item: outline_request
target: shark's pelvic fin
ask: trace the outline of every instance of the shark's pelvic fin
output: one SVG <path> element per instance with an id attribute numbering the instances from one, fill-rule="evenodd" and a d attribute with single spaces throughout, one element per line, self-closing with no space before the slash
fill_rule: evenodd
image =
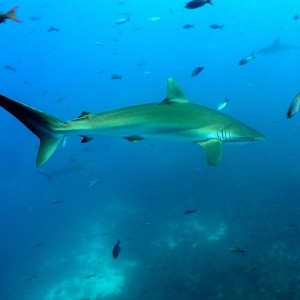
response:
<path id="1" fill-rule="evenodd" d="M 168 78 L 167 85 L 167 97 L 160 103 L 163 104 L 182 103 L 184 103 L 189 102 L 182 90 L 181 90 L 179 86 L 173 78 Z"/>
<path id="2" fill-rule="evenodd" d="M 17 118 L 21 122 L 30 130 L 40 139 L 40 145 L 37 157 L 36 163 L 37 167 L 42 165 L 50 158 L 64 138 L 64 134 L 59 134 L 59 129 L 63 129 L 65 125 L 64 123 L 52 116 L 31 107 L 15 101 L 4 96 L 0 95 L 0 106 L 1 106 Z"/>
<path id="3" fill-rule="evenodd" d="M 143 138 L 139 136 L 128 136 L 123 138 L 131 142 L 138 142 L 142 140 L 143 140 Z"/>
<path id="4" fill-rule="evenodd" d="M 212 139 L 204 141 L 201 142 L 197 142 L 203 149 L 204 150 L 207 163 L 212 166 L 216 166 L 218 164 L 222 157 L 223 149 L 223 143 L 218 139 Z"/>

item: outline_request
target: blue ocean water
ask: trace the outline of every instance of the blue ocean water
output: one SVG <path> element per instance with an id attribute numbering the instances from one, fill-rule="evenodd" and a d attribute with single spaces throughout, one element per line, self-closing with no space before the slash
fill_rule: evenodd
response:
<path id="1" fill-rule="evenodd" d="M 300 299 L 299 271 L 300 213 L 298 180 L 300 171 L 299 144 L 300 116 L 286 120 L 286 113 L 291 100 L 299 91 L 300 65 L 300 21 L 294 16 L 300 13 L 300 1 L 214 0 L 214 4 L 191 10 L 185 8 L 187 1 L 172 0 L 48 1 L 20 1 L 17 14 L 22 24 L 8 20 L 0 26 L 2 46 L 0 60 L 1 94 L 45 111 L 64 121 L 78 117 L 82 111 L 97 112 L 130 105 L 161 101 L 165 98 L 167 77 L 174 77 L 191 102 L 215 108 L 227 97 L 230 101 L 223 112 L 242 121 L 268 136 L 266 141 L 232 146 L 225 145 L 222 161 L 215 167 L 208 166 L 201 148 L 194 144 L 148 141 L 133 143 L 117 138 L 99 138 L 82 145 L 79 137 L 70 137 L 42 168 L 34 168 L 39 141 L 29 130 L 4 110 L 0 109 L 0 186 L 1 190 L 0 229 L 0 299 L 16 300 L 183 299 Z M 275 53 L 259 53 L 260 49 L 273 44 L 276 40 L 280 42 Z M 112 259 L 112 248 L 120 240 L 121 253 L 117 259 Z M 243 66 L 238 62 L 252 53 L 256 57 Z M 1 11 L 8 11 L 15 3 L 9 1 L 1 4 Z M 198 65 L 205 68 L 198 76 L 191 77 L 192 72 Z M 130 21 L 117 25 L 117 20 L 130 16 Z M 229 251 L 236 247 L 245 250 L 245 254 Z M 224 29 L 211 29 L 212 24 L 224 25 Z M 122 79 L 111 80 L 113 74 L 121 75 Z M 195 25 L 193 29 L 183 29 L 185 24 Z M 191 214 L 183 214 L 188 209 L 197 210 Z M 59 31 L 48 31 L 52 25 Z"/>

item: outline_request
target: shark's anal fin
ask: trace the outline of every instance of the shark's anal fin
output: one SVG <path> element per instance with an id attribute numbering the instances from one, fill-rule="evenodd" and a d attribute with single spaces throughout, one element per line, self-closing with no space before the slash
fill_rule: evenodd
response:
<path id="1" fill-rule="evenodd" d="M 85 143 L 89 142 L 94 138 L 84 136 L 82 140 L 81 139 L 81 143 Z"/>
<path id="2" fill-rule="evenodd" d="M 223 149 L 223 142 L 218 139 L 210 139 L 210 140 L 198 142 L 195 143 L 199 144 L 202 147 L 205 153 L 206 160 L 208 164 L 212 166 L 216 166 L 218 164 L 222 157 Z"/>
<path id="3" fill-rule="evenodd" d="M 143 140 L 143 138 L 138 136 L 128 136 L 123 138 L 131 142 L 137 142 Z"/>

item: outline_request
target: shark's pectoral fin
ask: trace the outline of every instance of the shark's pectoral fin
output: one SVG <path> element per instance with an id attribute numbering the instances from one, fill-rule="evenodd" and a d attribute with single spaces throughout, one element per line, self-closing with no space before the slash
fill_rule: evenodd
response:
<path id="1" fill-rule="evenodd" d="M 220 160 L 221 160 L 223 151 L 223 143 L 218 139 L 210 139 L 210 140 L 198 142 L 196 143 L 198 144 L 202 147 L 205 153 L 207 163 L 212 166 L 213 166 L 217 165 Z"/>

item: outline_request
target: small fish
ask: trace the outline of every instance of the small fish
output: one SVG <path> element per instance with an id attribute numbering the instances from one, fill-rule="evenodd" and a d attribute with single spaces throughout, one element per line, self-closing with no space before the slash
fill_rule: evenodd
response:
<path id="1" fill-rule="evenodd" d="M 187 24 L 185 25 L 181 28 L 186 29 L 195 28 L 194 25 L 195 24 Z"/>
<path id="2" fill-rule="evenodd" d="M 110 79 L 115 80 L 121 80 L 122 79 L 122 75 L 114 74 L 110 77 Z"/>
<path id="3" fill-rule="evenodd" d="M 148 19 L 148 21 L 155 22 L 161 21 L 161 17 L 152 17 Z"/>
<path id="4" fill-rule="evenodd" d="M 90 182 L 89 182 L 87 186 L 90 188 L 96 185 L 104 183 L 104 180 L 94 180 Z"/>
<path id="5" fill-rule="evenodd" d="M 54 200 L 50 203 L 55 204 L 59 204 L 63 203 L 63 200 L 57 199 L 59 200 Z"/>
<path id="6" fill-rule="evenodd" d="M 221 110 L 225 108 L 227 104 L 230 100 L 228 98 L 224 98 L 226 99 L 221 103 L 218 105 L 217 110 Z"/>
<path id="7" fill-rule="evenodd" d="M 191 74 L 192 77 L 194 77 L 198 75 L 204 68 L 205 67 L 196 67 Z"/>
<path id="8" fill-rule="evenodd" d="M 143 75 L 144 74 L 145 75 L 149 75 L 153 73 L 150 71 L 144 71 Z"/>
<path id="9" fill-rule="evenodd" d="M 115 21 L 116 26 L 117 25 L 120 25 L 126 23 L 130 21 L 130 16 L 125 17 L 127 18 L 120 18 Z"/>
<path id="10" fill-rule="evenodd" d="M 118 240 L 118 241 L 115 246 L 114 246 L 112 251 L 112 255 L 114 259 L 118 258 L 119 254 L 121 250 L 120 245 L 119 247 L 120 243 L 120 240 Z"/>
<path id="11" fill-rule="evenodd" d="M 16 11 L 18 7 L 19 6 L 15 6 L 13 7 L 6 13 L 0 13 L 0 24 L 3 23 L 5 23 L 6 20 L 9 19 L 19 23 L 22 21 L 16 17 Z"/>
<path id="12" fill-rule="evenodd" d="M 300 18 L 299 14 L 297 14 L 293 16 L 294 21 L 295 20 L 299 20 Z"/>
<path id="13" fill-rule="evenodd" d="M 96 274 L 92 273 L 93 274 L 89 274 L 84 277 L 84 279 L 87 279 L 85 280 L 90 279 L 96 277 L 97 277 Z"/>
<path id="14" fill-rule="evenodd" d="M 41 16 L 33 16 L 29 18 L 31 21 L 40 21 L 41 20 Z"/>
<path id="15" fill-rule="evenodd" d="M 239 247 L 234 247 L 228 250 L 231 252 L 236 253 L 240 253 L 244 255 L 246 251 L 242 249 Z"/>
<path id="16" fill-rule="evenodd" d="M 98 41 L 96 43 L 97 46 L 104 46 L 104 44 L 102 42 Z"/>
<path id="17" fill-rule="evenodd" d="M 16 68 L 10 65 L 6 65 L 3 67 L 7 70 L 14 72 L 16 71 Z"/>
<path id="18" fill-rule="evenodd" d="M 239 65 L 244 65 L 248 63 L 255 58 L 254 55 L 254 53 L 251 53 L 251 54 L 240 60 Z"/>
<path id="19" fill-rule="evenodd" d="M 211 0 L 193 0 L 189 2 L 188 2 L 185 7 L 185 8 L 189 9 L 193 9 L 201 7 L 205 5 L 206 4 L 214 5 Z"/>
<path id="20" fill-rule="evenodd" d="M 33 273 L 33 274 L 26 276 L 22 279 L 25 281 L 30 281 L 38 278 L 38 274 L 37 273 Z"/>
<path id="21" fill-rule="evenodd" d="M 189 210 L 185 210 L 183 213 L 183 214 L 188 215 L 196 212 L 198 210 L 194 209 L 187 209 Z"/>
<path id="22" fill-rule="evenodd" d="M 63 102 L 65 99 L 65 97 L 61 97 L 57 98 L 56 102 Z"/>
<path id="23" fill-rule="evenodd" d="M 224 29 L 224 25 L 213 24 L 212 23 L 209 27 L 213 29 L 222 29 L 223 30 Z"/>
<path id="24" fill-rule="evenodd" d="M 64 289 L 59 289 L 55 291 L 54 295 L 59 295 L 63 290 Z"/>
<path id="25" fill-rule="evenodd" d="M 44 242 L 41 242 L 34 244 L 30 247 L 33 248 L 45 247 L 45 243 Z"/>
<path id="26" fill-rule="evenodd" d="M 50 32 L 55 32 L 53 31 L 59 32 L 60 30 L 60 28 L 52 26 L 50 26 L 47 31 Z"/>
<path id="27" fill-rule="evenodd" d="M 291 118 L 295 116 L 295 114 L 299 111 L 300 107 L 300 93 L 296 95 L 291 104 L 287 113 L 287 118 Z"/>

